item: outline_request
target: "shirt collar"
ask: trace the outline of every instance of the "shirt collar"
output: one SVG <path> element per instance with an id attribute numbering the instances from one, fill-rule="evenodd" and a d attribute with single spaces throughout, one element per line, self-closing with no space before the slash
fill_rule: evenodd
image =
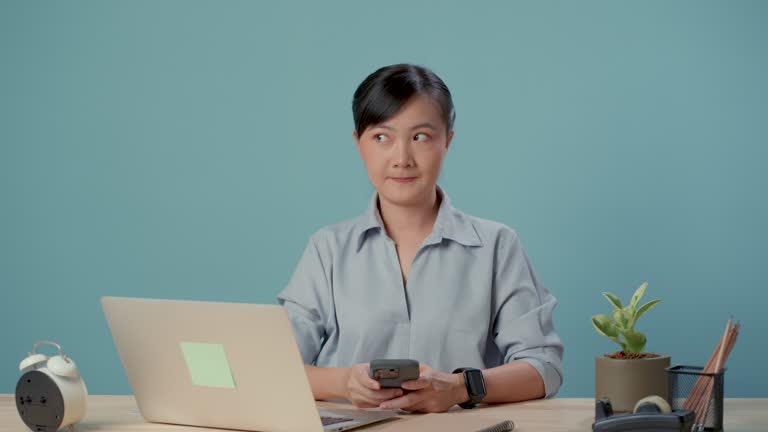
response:
<path id="1" fill-rule="evenodd" d="M 441 187 L 437 185 L 437 192 L 442 199 L 434 225 L 432 233 L 425 239 L 424 245 L 437 244 L 442 242 L 443 238 L 449 239 L 466 246 L 482 246 L 483 244 L 472 223 L 466 215 L 451 205 L 451 200 Z M 368 232 L 374 228 L 384 233 L 384 226 L 378 208 L 378 193 L 374 192 L 365 213 L 360 216 L 356 233 L 357 251 L 359 251 L 366 238 Z"/>

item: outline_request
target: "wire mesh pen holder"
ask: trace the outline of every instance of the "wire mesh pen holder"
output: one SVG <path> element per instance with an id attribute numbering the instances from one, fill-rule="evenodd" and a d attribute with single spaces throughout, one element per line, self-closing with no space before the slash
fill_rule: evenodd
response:
<path id="1" fill-rule="evenodd" d="M 723 417 L 724 379 L 725 367 L 718 373 L 705 373 L 703 367 L 682 365 L 676 365 L 666 369 L 668 374 L 670 402 L 672 409 L 688 409 L 696 412 L 695 421 L 691 432 L 721 432 L 723 428 Z"/>

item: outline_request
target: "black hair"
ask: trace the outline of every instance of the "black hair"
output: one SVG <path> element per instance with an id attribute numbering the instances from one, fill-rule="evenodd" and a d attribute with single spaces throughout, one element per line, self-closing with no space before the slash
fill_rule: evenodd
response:
<path id="1" fill-rule="evenodd" d="M 452 130 L 455 119 L 455 111 L 450 91 L 441 78 L 425 67 L 411 64 L 396 64 L 380 68 L 368 76 L 358 87 L 353 96 L 352 107 L 355 126 L 358 137 L 362 136 L 367 127 L 378 124 L 392 117 L 413 95 L 418 94 L 428 96 L 440 107 L 445 125 L 448 131 Z"/>

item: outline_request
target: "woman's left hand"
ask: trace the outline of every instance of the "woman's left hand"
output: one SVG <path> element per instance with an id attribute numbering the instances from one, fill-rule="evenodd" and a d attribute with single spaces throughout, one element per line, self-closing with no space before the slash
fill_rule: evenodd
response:
<path id="1" fill-rule="evenodd" d="M 398 409 L 421 412 L 434 413 L 446 411 L 454 405 L 469 400 L 462 374 L 450 374 L 433 369 L 424 364 L 420 364 L 420 374 L 419 379 L 403 382 L 401 387 L 408 392 L 403 396 L 386 401 L 380 404 L 381 409 Z"/>

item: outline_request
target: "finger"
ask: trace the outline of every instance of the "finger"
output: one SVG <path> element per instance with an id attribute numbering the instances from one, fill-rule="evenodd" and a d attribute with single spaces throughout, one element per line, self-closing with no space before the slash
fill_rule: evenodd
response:
<path id="1" fill-rule="evenodd" d="M 420 363 L 419 366 L 419 370 L 421 374 L 427 373 L 432 371 L 435 369 L 432 369 L 429 365 L 422 363 Z"/>
<path id="2" fill-rule="evenodd" d="M 408 409 L 412 406 L 421 402 L 426 396 L 425 392 L 420 392 L 412 392 L 400 397 L 383 402 L 380 404 L 380 408 L 385 409 Z"/>
<path id="3" fill-rule="evenodd" d="M 350 399 L 356 406 L 369 408 L 370 407 L 378 407 L 382 401 L 369 397 L 368 390 L 361 387 L 353 388 L 350 394 Z"/>
<path id="4" fill-rule="evenodd" d="M 385 392 L 381 391 L 377 392 L 375 398 L 379 404 L 386 401 L 395 399 L 399 397 L 402 397 L 405 393 L 403 390 L 398 388 L 399 389 L 392 389 Z"/>
<path id="5" fill-rule="evenodd" d="M 386 388 L 378 390 L 373 390 L 365 387 L 359 384 L 355 390 L 355 391 L 360 394 L 365 396 L 367 399 L 375 401 L 377 405 L 381 402 L 391 399 L 399 397 L 403 395 L 403 390 L 399 388 Z"/>
<path id="6" fill-rule="evenodd" d="M 379 403 L 390 400 L 400 397 L 404 395 L 404 391 L 398 388 L 396 389 L 386 389 L 375 391 L 367 389 L 364 390 L 366 397 L 370 399 L 375 400 Z"/>
<path id="7" fill-rule="evenodd" d="M 367 372 L 365 371 L 358 370 L 358 373 L 355 374 L 355 380 L 359 383 L 364 387 L 373 390 L 377 390 L 381 389 L 380 383 L 377 381 L 369 377 Z"/>
<path id="8" fill-rule="evenodd" d="M 404 409 L 406 410 L 415 412 L 428 413 L 433 413 L 446 412 L 451 407 L 434 394 L 428 395 L 420 401 Z"/>
<path id="9" fill-rule="evenodd" d="M 401 388 L 408 390 L 418 390 L 431 386 L 432 382 L 431 378 L 426 376 L 420 376 L 418 379 L 406 381 L 401 384 Z"/>
<path id="10" fill-rule="evenodd" d="M 438 409 L 436 405 L 431 404 L 427 401 L 418 404 L 413 406 L 414 407 L 409 408 L 409 411 L 417 412 L 422 413 L 431 413 L 444 412 L 445 410 Z"/>
<path id="11" fill-rule="evenodd" d="M 424 401 L 418 403 L 403 409 L 404 411 L 415 412 L 425 412 L 426 410 Z"/>
<path id="12" fill-rule="evenodd" d="M 353 394 L 350 400 L 356 407 L 361 408 L 374 408 L 379 406 L 380 402 L 369 399 L 364 396 L 360 394 Z"/>

